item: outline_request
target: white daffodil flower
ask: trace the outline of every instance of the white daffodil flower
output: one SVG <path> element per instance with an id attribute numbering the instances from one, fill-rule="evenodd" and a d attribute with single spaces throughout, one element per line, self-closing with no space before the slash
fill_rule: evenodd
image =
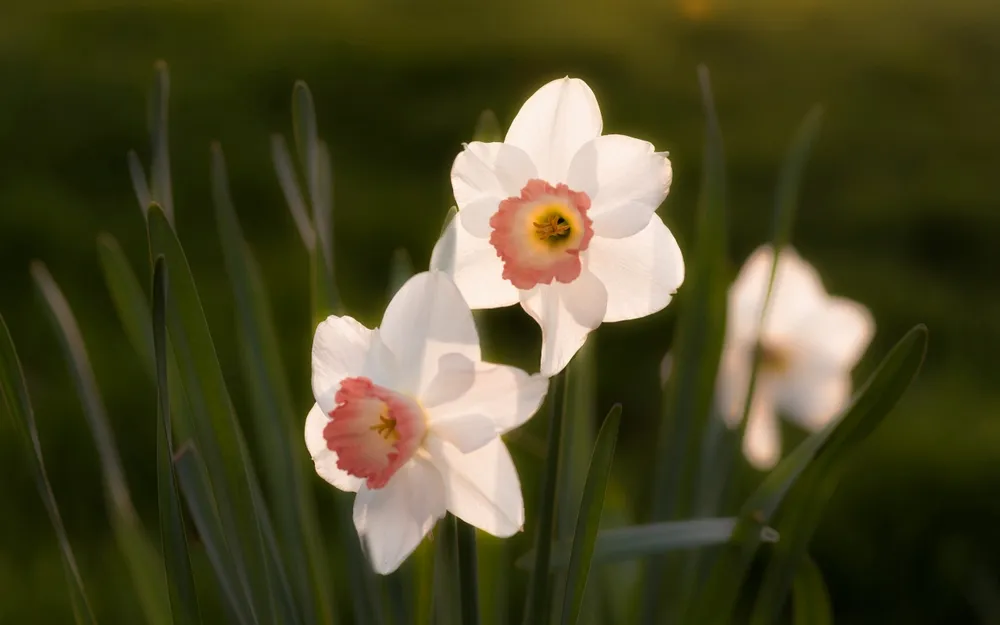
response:
<path id="1" fill-rule="evenodd" d="M 773 259 L 771 247 L 765 246 L 755 251 L 742 268 L 728 295 L 728 312 L 725 343 L 716 384 L 716 405 L 729 426 L 736 427 L 742 420 L 754 359 L 760 358 L 743 443 L 744 454 L 752 465 L 761 470 L 772 468 L 781 456 L 780 426 L 776 413 L 782 413 L 810 431 L 820 430 L 847 405 L 852 391 L 851 371 L 868 347 L 874 332 L 874 321 L 868 309 L 853 301 L 828 295 L 817 272 L 790 247 L 783 248 L 779 256 L 770 300 L 761 327 L 761 308 L 765 300 Z"/>
<path id="2" fill-rule="evenodd" d="M 655 211 L 668 194 L 673 172 L 666 153 L 656 152 L 650 143 L 622 135 L 602 135 L 602 115 L 594 94 L 584 81 L 567 77 L 547 83 L 526 101 L 513 121 L 502 143 L 470 142 L 455 160 L 450 177 L 459 212 L 448 228 L 453 229 L 454 253 L 443 254 L 437 245 L 430 266 L 449 271 L 472 309 L 501 307 L 519 303 L 542 328 L 541 372 L 549 376 L 561 371 L 586 340 L 587 334 L 602 323 L 645 317 L 664 308 L 684 279 L 684 261 L 675 239 Z"/>
<path id="3" fill-rule="evenodd" d="M 351 317 L 330 316 L 317 327 L 312 350 L 312 384 L 316 402 L 305 422 L 305 441 L 319 475 L 339 490 L 356 492 L 353 520 L 375 571 L 385 575 L 397 569 L 446 511 L 491 534 L 505 538 L 521 530 L 525 519 L 519 477 L 500 435 L 523 424 L 536 412 L 547 391 L 548 379 L 510 367 L 482 362 L 479 339 L 470 309 L 449 276 L 440 272 L 424 272 L 407 281 L 387 306 L 380 328 L 370 330 Z"/>

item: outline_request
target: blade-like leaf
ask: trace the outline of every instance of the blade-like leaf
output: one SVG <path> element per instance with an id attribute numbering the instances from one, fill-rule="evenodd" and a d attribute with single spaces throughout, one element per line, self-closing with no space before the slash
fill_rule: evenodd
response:
<path id="1" fill-rule="evenodd" d="M 176 475 L 173 466 L 174 449 L 170 414 L 170 398 L 167 357 L 166 301 L 167 293 L 166 271 L 163 258 L 159 256 L 155 261 L 153 275 L 153 316 L 152 321 L 155 355 L 158 403 L 157 452 L 157 478 L 161 541 L 163 551 L 173 623 L 177 625 L 188 625 L 201 622 L 193 576 L 188 553 L 187 535 L 182 514 Z"/>
<path id="2" fill-rule="evenodd" d="M 60 513 L 46 471 L 35 419 L 19 358 L 4 319 L 0 315 L 0 400 L 21 438 L 27 452 L 38 491 L 56 533 L 75 621 L 79 625 L 92 625 L 96 623 Z"/>
<path id="3" fill-rule="evenodd" d="M 275 619 L 279 609 L 294 607 L 294 601 L 282 592 L 281 575 L 272 564 L 272 557 L 266 552 L 275 539 L 268 535 L 269 515 L 256 496 L 259 488 L 251 460 L 229 396 L 194 281 L 180 243 L 160 207 L 153 204 L 148 215 L 150 247 L 152 256 L 163 255 L 168 269 L 170 296 L 167 303 L 167 316 L 171 342 L 177 355 L 185 388 L 194 412 L 195 444 L 204 457 L 211 488 L 237 573 L 240 577 L 254 619 L 267 622 Z"/>
<path id="4" fill-rule="evenodd" d="M 549 426 L 546 461 L 543 475 L 535 542 L 535 562 L 529 581 L 525 606 L 524 625 L 541 625 L 548 622 L 551 608 L 550 577 L 550 561 L 553 536 L 559 463 L 559 451 L 561 446 L 562 424 L 565 419 L 565 374 L 557 374 L 551 384 L 548 397 L 549 407 Z"/>
<path id="5" fill-rule="evenodd" d="M 692 251 L 686 258 L 687 274 L 679 294 L 681 305 L 673 345 L 672 372 L 664 388 L 662 409 L 663 415 L 656 450 L 656 462 L 651 483 L 654 489 L 651 514 L 653 521 L 665 521 L 678 518 L 685 513 L 691 499 L 683 486 L 694 481 L 703 432 L 710 416 L 716 373 L 723 343 L 726 308 L 726 286 L 725 269 L 726 247 L 725 171 L 722 139 L 707 70 L 703 65 L 699 70 L 699 80 L 706 119 L 702 180 L 697 213 L 695 240 Z M 641 624 L 662 623 L 664 611 L 661 607 L 666 562 L 658 559 L 649 562 L 644 583 Z"/>
<path id="6" fill-rule="evenodd" d="M 283 551 L 287 557 L 297 599 L 307 623 L 330 622 L 334 616 L 326 564 L 320 560 L 324 550 L 319 534 L 312 495 L 302 469 L 305 465 L 304 446 L 293 439 L 292 431 L 303 420 L 296 418 L 266 292 L 259 268 L 247 245 L 231 199 L 223 154 L 220 145 L 214 144 L 212 150 L 212 185 L 221 245 L 234 296 L 245 381 L 253 411 L 258 448 L 264 463 L 264 471 Z"/>
<path id="7" fill-rule="evenodd" d="M 167 63 L 161 60 L 154 64 L 155 75 L 151 97 L 150 125 L 152 152 L 151 173 L 151 193 L 153 201 L 159 203 L 171 224 L 174 220 L 174 214 L 168 141 L 168 111 L 170 84 Z"/>
<path id="8" fill-rule="evenodd" d="M 876 428 L 896 404 L 920 369 L 926 349 L 927 331 L 923 325 L 914 328 L 901 339 L 855 396 L 850 406 L 822 430 L 810 436 L 779 463 L 742 507 L 731 542 L 725 547 L 692 611 L 690 622 L 728 623 L 742 583 L 759 544 L 759 529 L 770 521 L 787 494 L 807 469 L 820 476 Z M 788 549 L 798 541 L 794 536 L 782 539 L 782 549 Z"/>
<path id="9" fill-rule="evenodd" d="M 303 169 L 309 203 L 312 207 L 315 221 L 316 203 L 320 193 L 319 188 L 319 143 L 314 101 L 308 85 L 302 81 L 296 81 L 293 90 L 292 105 L 293 131 L 299 162 Z"/>
<path id="10" fill-rule="evenodd" d="M 394 251 L 390 267 L 389 282 L 387 292 L 388 297 L 390 301 L 393 296 L 405 283 L 410 278 L 414 275 L 414 269 L 412 261 L 408 253 L 405 248 L 400 248 Z"/>
<path id="11" fill-rule="evenodd" d="M 438 523 L 434 539 L 435 548 L 434 563 L 434 618 L 432 622 L 436 625 L 461 625 L 461 598 L 454 590 L 460 586 L 460 577 L 458 569 L 457 536 L 457 520 L 450 513 Z"/>
<path id="12" fill-rule="evenodd" d="M 97 237 L 99 258 L 105 280 L 121 323 L 131 344 L 140 357 L 140 363 L 146 368 L 151 380 L 155 379 L 153 349 L 153 337 L 150 322 L 150 311 L 147 298 L 126 257 L 116 239 L 109 234 L 103 233 Z"/>
<path id="13" fill-rule="evenodd" d="M 480 621 L 476 532 L 475 527 L 456 519 L 457 527 L 458 567 L 459 575 L 459 592 L 461 607 L 461 625 L 479 625 Z"/>
<path id="14" fill-rule="evenodd" d="M 130 575 L 147 621 L 153 625 L 165 625 L 171 622 L 167 589 L 163 582 L 163 562 L 136 514 L 124 475 L 116 443 L 78 325 L 67 301 L 44 264 L 35 261 L 31 266 L 31 274 L 44 303 L 48 318 L 57 334 L 99 456 L 109 509 L 116 540 L 129 568 Z"/>
<path id="15" fill-rule="evenodd" d="M 731 539 L 737 521 L 735 517 L 654 523 L 603 530 L 598 533 L 593 556 L 593 564 L 601 564 L 631 560 L 648 556 L 723 544 Z M 570 542 L 560 542 L 553 547 L 550 565 L 552 569 L 566 567 L 569 563 L 571 547 Z M 516 566 L 526 569 L 532 567 L 536 552 L 532 551 L 517 559 Z M 777 532 L 770 528 L 761 528 L 761 539 L 765 542 L 775 542 L 778 538 Z"/>
<path id="16" fill-rule="evenodd" d="M 149 206 L 153 201 L 152 191 L 150 189 L 142 163 L 137 154 L 134 150 L 130 150 L 127 154 L 128 167 L 130 176 L 133 186 L 141 211 L 144 217 Z"/>
<path id="17" fill-rule="evenodd" d="M 582 495 L 570 557 L 562 611 L 562 625 L 576 625 L 580 615 L 595 548 L 603 507 L 605 494 L 611 471 L 622 411 L 621 404 L 614 406 L 606 418 L 598 435 Z"/>
<path id="18" fill-rule="evenodd" d="M 315 233 L 305 200 L 297 182 L 295 171 L 285 138 L 281 135 L 275 133 L 272 137 L 272 158 L 277 176 L 289 209 L 306 249 L 311 252 L 315 246 Z"/>
<path id="19" fill-rule="evenodd" d="M 805 558 L 796 575 L 793 588 L 793 625 L 832 625 L 833 622 L 829 596 L 820 570 L 812 558 Z"/>
<path id="20" fill-rule="evenodd" d="M 499 142 L 503 141 L 504 135 L 497 117 L 493 110 L 487 109 L 482 112 L 478 118 L 473 137 L 473 141 L 486 142 Z"/>

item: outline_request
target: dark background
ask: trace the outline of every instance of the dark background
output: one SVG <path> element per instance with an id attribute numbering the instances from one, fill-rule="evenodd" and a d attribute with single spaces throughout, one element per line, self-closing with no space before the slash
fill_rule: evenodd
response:
<path id="1" fill-rule="evenodd" d="M 1000 622 L 1000 208 L 1000 5 L 990 0 L 837 0 L 547 2 L 511 0 L 502 3 L 311 0 L 234 2 L 73 0 L 0 1 L 0 305 L 24 360 L 52 481 L 96 609 L 105 622 L 135 622 L 137 604 L 110 535 L 93 446 L 55 340 L 28 277 L 30 259 L 47 262 L 79 318 L 118 437 L 140 514 L 155 520 L 154 396 L 118 323 L 98 269 L 95 236 L 105 230 L 118 238 L 143 278 L 147 269 L 144 227 L 126 170 L 125 153 L 133 147 L 149 162 L 145 114 L 154 60 L 164 58 L 171 66 L 171 147 L 177 221 L 235 397 L 241 397 L 231 301 L 210 207 L 208 143 L 222 141 L 245 233 L 265 272 L 299 406 L 308 408 L 308 263 L 271 168 L 269 134 L 290 131 L 290 93 L 295 79 L 306 79 L 316 96 L 320 129 L 333 151 L 337 277 L 348 310 L 371 326 L 381 317 L 392 251 L 403 247 L 424 268 L 451 194 L 447 170 L 483 108 L 494 108 L 505 127 L 525 97 L 544 82 L 567 73 L 587 79 L 601 100 L 606 131 L 641 136 L 670 151 L 675 173 L 673 191 L 660 211 L 687 251 L 700 171 L 702 125 L 695 66 L 704 61 L 711 72 L 728 156 L 732 268 L 769 235 L 773 189 L 782 154 L 800 120 L 815 102 L 825 105 L 825 123 L 805 176 L 794 244 L 819 268 L 829 289 L 869 305 L 879 332 L 857 375 L 866 375 L 907 328 L 920 321 L 930 326 L 930 350 L 923 375 L 893 416 L 858 456 L 830 508 L 812 549 L 830 587 L 839 624 Z M 12 427 L 1 424 L 0 438 L 0 623 L 66 623 L 70 618 L 55 542 Z M 597 335 L 601 405 L 626 404 L 615 488 L 642 513 L 658 411 L 657 364 L 669 347 L 672 309 L 642 321 L 603 327 Z M 537 362 L 537 328 L 517 309 L 494 314 L 487 345 L 497 358 L 530 367 Z M 538 470 L 538 459 L 516 449 L 522 475 Z"/>

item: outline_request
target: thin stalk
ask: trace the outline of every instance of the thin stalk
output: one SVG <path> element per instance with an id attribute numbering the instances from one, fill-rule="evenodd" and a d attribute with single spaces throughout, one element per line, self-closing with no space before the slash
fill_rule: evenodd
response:
<path id="1" fill-rule="evenodd" d="M 478 588 L 476 533 L 475 528 L 461 520 L 457 520 L 458 561 L 460 580 L 461 610 L 461 621 L 463 625 L 480 625 Z"/>

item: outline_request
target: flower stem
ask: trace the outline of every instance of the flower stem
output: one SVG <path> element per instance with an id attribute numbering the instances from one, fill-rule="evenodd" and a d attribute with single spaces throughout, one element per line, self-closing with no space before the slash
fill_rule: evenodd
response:
<path id="1" fill-rule="evenodd" d="M 459 567 L 461 603 L 461 624 L 466 625 L 479 625 L 480 621 L 479 610 L 477 563 L 476 532 L 475 528 L 461 520 L 457 520 L 458 561 Z"/>
<path id="2" fill-rule="evenodd" d="M 549 406 L 549 428 L 545 472 L 543 476 L 539 509 L 537 535 L 535 543 L 535 561 L 529 584 L 523 625 L 540 625 L 548 622 L 551 610 L 550 573 L 549 572 L 559 464 L 559 452 L 561 444 L 565 381 L 563 372 L 552 378 L 550 389 Z"/>

